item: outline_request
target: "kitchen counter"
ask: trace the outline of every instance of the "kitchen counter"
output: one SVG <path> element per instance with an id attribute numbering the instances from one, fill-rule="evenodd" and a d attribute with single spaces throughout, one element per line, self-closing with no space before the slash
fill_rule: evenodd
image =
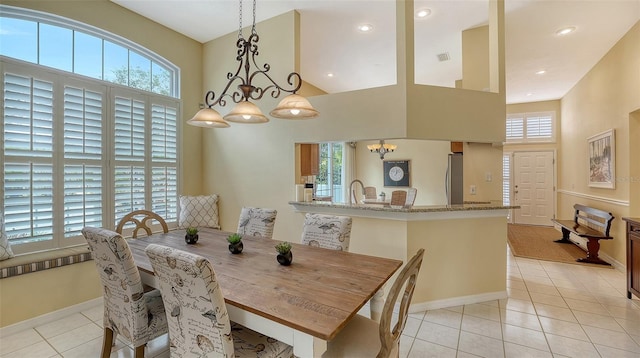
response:
<path id="1" fill-rule="evenodd" d="M 506 216 L 506 211 L 512 209 L 516 209 L 520 206 L 506 206 L 499 202 L 490 202 L 468 203 L 456 205 L 413 206 L 408 208 L 402 207 L 392 207 L 383 202 L 372 202 L 364 204 L 352 204 L 322 201 L 304 202 L 290 201 L 289 204 L 293 206 L 298 212 L 319 212 L 366 217 L 384 218 L 392 220 L 404 220 L 409 221 L 448 218 L 446 219 L 460 218 L 496 216 Z"/>
<path id="2" fill-rule="evenodd" d="M 410 311 L 414 312 L 456 306 L 506 298 L 506 273 L 507 217 L 510 209 L 517 209 L 517 206 L 506 206 L 499 202 L 482 202 L 459 205 L 415 206 L 408 208 L 396 208 L 385 206 L 384 202 L 373 204 L 348 204 L 322 201 L 314 202 L 300 202 L 292 201 L 288 203 L 300 214 L 307 212 L 349 216 L 353 218 L 353 223 L 349 250 L 364 254 L 406 260 L 422 247 L 426 251 Z"/>

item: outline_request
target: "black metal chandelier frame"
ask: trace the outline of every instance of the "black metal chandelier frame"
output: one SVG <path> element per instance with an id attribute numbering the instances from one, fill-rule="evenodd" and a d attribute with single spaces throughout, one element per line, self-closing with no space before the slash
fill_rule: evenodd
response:
<path id="1" fill-rule="evenodd" d="M 287 82 L 292 88 L 285 88 L 277 84 L 275 81 L 268 73 L 271 67 L 268 63 L 265 63 L 260 71 L 260 66 L 256 63 L 256 58 L 259 54 L 258 46 L 259 38 L 255 26 L 256 0 L 253 0 L 253 18 L 251 34 L 246 40 L 242 33 L 242 0 L 239 0 L 239 24 L 238 39 L 236 43 L 238 56 L 236 58 L 239 64 L 235 74 L 231 72 L 227 73 L 228 82 L 221 94 L 217 99 L 214 91 L 209 90 L 205 95 L 205 103 L 209 109 L 218 104 L 223 107 L 225 106 L 227 97 L 235 103 L 240 103 L 241 101 L 258 100 L 262 98 L 264 94 L 269 92 L 272 98 L 277 98 L 284 92 L 295 94 L 300 88 L 302 84 L 302 79 L 299 73 L 295 72 L 290 73 L 287 78 Z M 265 87 L 254 86 L 252 83 L 255 77 L 262 74 L 271 84 Z M 240 83 L 235 91 L 227 93 L 232 85 L 240 80 Z M 251 73 L 251 63 L 258 69 Z"/>

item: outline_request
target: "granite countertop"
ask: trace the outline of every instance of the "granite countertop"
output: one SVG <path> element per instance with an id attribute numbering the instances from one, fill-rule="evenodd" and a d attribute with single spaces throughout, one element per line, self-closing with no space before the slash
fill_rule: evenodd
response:
<path id="1" fill-rule="evenodd" d="M 318 207 L 365 210 L 372 211 L 411 213 L 443 212 L 460 211 L 496 210 L 513 209 L 517 209 L 521 207 L 510 205 L 505 206 L 499 201 L 492 202 L 483 202 L 473 203 L 467 202 L 461 205 L 444 205 L 422 206 L 413 206 L 409 208 L 384 206 L 383 203 L 377 204 L 353 204 L 324 201 L 303 202 L 291 201 L 288 203 L 295 206 Z"/>

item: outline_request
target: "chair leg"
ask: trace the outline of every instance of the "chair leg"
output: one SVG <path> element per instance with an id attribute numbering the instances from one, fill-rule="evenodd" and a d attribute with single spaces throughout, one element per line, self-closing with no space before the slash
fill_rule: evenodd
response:
<path id="1" fill-rule="evenodd" d="M 147 344 L 143 344 L 135 348 L 135 358 L 144 358 L 144 352 L 146 345 Z"/>
<path id="2" fill-rule="evenodd" d="M 112 347 L 114 340 L 114 331 L 109 328 L 104 328 L 104 333 L 102 350 L 101 357 L 104 358 L 109 358 L 111 353 Z"/>

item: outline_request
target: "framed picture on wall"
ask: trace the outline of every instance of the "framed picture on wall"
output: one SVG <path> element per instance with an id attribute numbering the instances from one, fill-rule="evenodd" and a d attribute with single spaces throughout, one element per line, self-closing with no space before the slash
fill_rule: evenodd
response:
<path id="1" fill-rule="evenodd" d="M 410 160 L 383 160 L 383 165 L 384 187 L 410 187 Z"/>
<path id="2" fill-rule="evenodd" d="M 611 189 L 615 189 L 615 130 L 611 129 L 588 138 L 589 181 L 588 183 L 589 187 L 606 188 Z"/>

